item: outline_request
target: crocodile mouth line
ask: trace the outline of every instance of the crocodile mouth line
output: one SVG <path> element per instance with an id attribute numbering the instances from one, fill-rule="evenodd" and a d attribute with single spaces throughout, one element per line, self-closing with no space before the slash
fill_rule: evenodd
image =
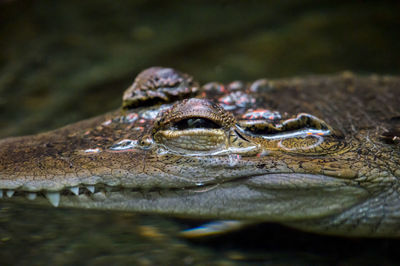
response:
<path id="1" fill-rule="evenodd" d="M 62 197 L 77 197 L 85 195 L 85 196 L 90 197 L 96 195 L 101 195 L 106 197 L 112 193 L 141 193 L 145 198 L 146 194 L 155 193 L 159 193 L 159 194 L 179 192 L 190 192 L 199 193 L 208 191 L 217 187 L 220 183 L 209 183 L 200 185 L 177 187 L 158 187 L 148 188 L 136 187 L 110 186 L 102 184 L 72 186 L 74 187 L 67 187 L 57 191 L 39 190 L 41 191 L 32 191 L 13 189 L 0 189 L 0 199 L 4 199 L 19 198 L 17 199 L 25 198 L 30 201 L 33 201 L 39 198 L 46 198 L 54 207 L 58 207 Z M 241 177 L 237 179 L 249 178 L 251 177 Z M 229 180 L 233 182 L 238 180 Z"/>
<path id="2" fill-rule="evenodd" d="M 323 175 L 304 174 L 282 173 L 269 173 L 267 174 L 260 174 L 243 176 L 219 182 L 216 180 L 215 182 L 201 183 L 179 187 L 165 187 L 155 186 L 151 188 L 142 187 L 116 186 L 105 185 L 101 183 L 90 185 L 82 184 L 75 186 L 65 187 L 60 190 L 55 191 L 47 190 L 32 191 L 16 189 L 5 189 L 0 188 L 0 199 L 15 198 L 21 199 L 25 198 L 30 201 L 34 201 L 39 198 L 46 198 L 54 207 L 58 207 L 62 197 L 77 198 L 84 196 L 95 199 L 99 196 L 105 200 L 115 194 L 137 194 L 144 198 L 149 195 L 155 193 L 162 197 L 172 193 L 203 193 L 215 189 L 220 186 L 229 185 L 236 186 L 245 184 L 255 187 L 275 190 L 306 189 L 328 187 L 336 187 L 346 185 L 357 185 L 349 180 L 343 180 L 331 176 Z M 308 179 L 308 185 L 301 187 L 304 182 L 304 178 Z"/>

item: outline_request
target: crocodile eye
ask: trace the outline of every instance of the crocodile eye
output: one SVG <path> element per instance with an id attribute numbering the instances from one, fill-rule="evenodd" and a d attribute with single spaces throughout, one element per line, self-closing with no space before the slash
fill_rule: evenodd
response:
<path id="1" fill-rule="evenodd" d="M 226 111 L 216 104 L 208 100 L 192 98 L 177 103 L 160 115 L 156 122 L 152 132 L 154 140 L 158 143 L 174 151 L 187 154 L 185 151 L 193 151 L 197 153 L 195 154 L 220 151 L 226 149 L 227 137 L 227 132 L 234 127 L 236 122 L 232 114 Z"/>
<path id="2" fill-rule="evenodd" d="M 199 128 L 206 129 L 214 129 L 221 128 L 221 126 L 220 126 L 211 120 L 206 118 L 197 118 L 196 117 L 192 118 L 184 119 L 175 123 L 171 128 L 172 129 L 178 130 L 197 129 L 201 129 Z"/>

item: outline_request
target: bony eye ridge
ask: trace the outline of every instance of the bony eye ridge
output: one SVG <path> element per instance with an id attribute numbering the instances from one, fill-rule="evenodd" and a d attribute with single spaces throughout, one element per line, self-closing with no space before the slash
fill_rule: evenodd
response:
<path id="1" fill-rule="evenodd" d="M 312 115 L 304 113 L 301 113 L 296 117 L 282 121 L 281 123 L 271 123 L 267 121 L 240 121 L 239 124 L 240 128 L 246 133 L 250 135 L 258 136 L 267 138 L 275 138 L 281 136 L 281 138 L 289 138 L 294 136 L 305 135 L 310 135 L 314 134 L 327 136 L 328 135 L 333 136 L 337 138 L 342 138 L 343 136 L 341 132 L 332 128 L 322 120 Z"/>
<path id="2" fill-rule="evenodd" d="M 274 151 L 307 155 L 323 155 L 332 153 L 336 153 L 345 148 L 346 144 L 344 138 L 343 133 L 333 128 L 322 120 L 312 115 L 304 113 L 300 113 L 295 117 L 281 121 L 271 123 L 265 120 L 245 120 L 239 121 L 238 130 L 243 134 L 252 142 L 260 143 L 264 148 L 270 151 Z"/>

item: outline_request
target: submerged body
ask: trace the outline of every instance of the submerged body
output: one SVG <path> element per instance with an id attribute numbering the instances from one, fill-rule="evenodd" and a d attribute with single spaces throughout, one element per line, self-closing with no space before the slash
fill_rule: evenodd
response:
<path id="1" fill-rule="evenodd" d="M 14 200 L 25 197 L 38 203 L 48 201 L 56 206 L 103 209 L 113 209 L 215 219 L 235 219 L 254 222 L 273 221 L 310 231 L 342 235 L 400 237 L 400 198 L 399 191 L 400 165 L 400 79 L 392 77 L 355 77 L 351 75 L 270 81 L 261 79 L 252 83 L 233 82 L 229 84 L 209 83 L 200 87 L 189 75 L 165 68 L 151 68 L 141 73 L 124 94 L 122 109 L 53 131 L 33 136 L 11 138 L 0 140 L 0 196 Z"/>

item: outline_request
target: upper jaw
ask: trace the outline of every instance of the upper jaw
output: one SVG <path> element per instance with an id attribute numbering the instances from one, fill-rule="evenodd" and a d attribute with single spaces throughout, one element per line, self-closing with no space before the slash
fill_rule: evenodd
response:
<path id="1" fill-rule="evenodd" d="M 0 188 L 4 194 L 16 192 L 21 193 L 67 193 L 76 191 L 77 187 L 85 189 L 95 187 L 99 189 L 111 190 L 120 188 L 125 189 L 151 190 L 164 189 L 183 189 L 201 187 L 208 185 L 219 184 L 242 179 L 252 180 L 253 177 L 266 175 L 263 186 L 269 186 L 285 188 L 285 183 L 281 180 L 270 178 L 285 173 L 290 176 L 296 172 L 301 173 L 308 173 L 310 177 L 324 172 L 318 170 L 312 165 L 308 168 L 307 158 L 302 158 L 294 156 L 286 159 L 272 154 L 265 154 L 260 157 L 254 156 L 242 156 L 238 153 L 232 154 L 226 153 L 190 156 L 173 153 L 160 149 L 146 151 L 142 150 L 123 152 L 106 152 L 90 155 L 74 154 L 74 160 L 69 161 L 68 168 L 58 169 L 59 161 L 66 162 L 58 154 L 54 155 L 55 160 L 42 171 L 37 163 L 44 164 L 41 160 L 36 161 L 35 156 L 28 154 L 24 155 L 34 159 L 30 162 L 22 162 L 18 160 L 15 164 L 0 165 Z M 318 180 L 320 184 L 326 184 L 324 179 L 312 179 L 303 181 L 304 185 L 316 184 Z M 11 147 L 16 142 L 21 143 L 20 138 L 8 143 Z M 10 153 L 1 156 L 13 157 L 19 155 Z M 286 165 L 289 158 L 292 162 L 292 166 Z M 28 170 L 23 168 L 28 163 Z M 297 165 L 303 166 L 293 169 Z M 346 177 L 341 175 L 340 180 Z M 335 174 L 334 170 L 329 175 Z"/>

